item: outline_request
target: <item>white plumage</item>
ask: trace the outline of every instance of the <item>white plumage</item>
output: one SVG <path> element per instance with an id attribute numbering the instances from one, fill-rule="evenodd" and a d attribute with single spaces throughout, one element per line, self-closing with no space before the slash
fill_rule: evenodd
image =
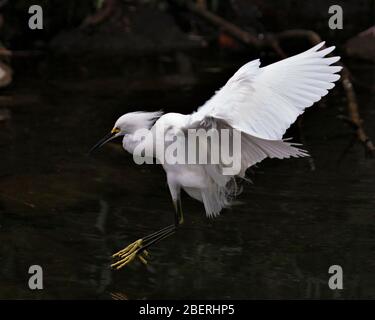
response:
<path id="1" fill-rule="evenodd" d="M 190 115 L 171 113 L 166 114 L 142 112 L 124 114 L 116 123 L 114 129 L 117 133 L 113 137 L 124 135 L 123 146 L 127 151 L 134 153 L 137 146 L 150 144 L 155 142 L 156 125 L 163 125 L 167 130 L 160 139 L 164 140 L 167 135 L 173 135 L 178 130 L 186 130 L 190 128 L 227 128 L 241 131 L 241 170 L 237 176 L 244 177 L 246 169 L 268 157 L 281 159 L 285 158 L 307 156 L 306 152 L 298 148 L 293 144 L 283 140 L 283 134 L 305 109 L 321 99 L 340 77 L 337 73 L 341 70 L 341 66 L 332 66 L 340 57 L 325 57 L 333 51 L 334 47 L 319 50 L 324 46 L 324 42 L 302 53 L 264 67 L 260 67 L 260 60 L 254 60 L 241 67 L 216 94 L 195 112 Z M 223 164 L 163 164 L 167 177 L 168 184 L 174 203 L 178 202 L 181 187 L 192 197 L 203 202 L 207 216 L 216 216 L 226 207 L 238 192 L 235 181 L 235 176 L 222 175 Z M 149 129 L 150 137 L 142 141 L 135 135 L 136 129 Z M 160 158 L 156 152 L 153 157 Z"/>
<path id="2" fill-rule="evenodd" d="M 287 129 L 305 109 L 325 96 L 334 86 L 333 82 L 337 81 L 341 77 L 336 74 L 343 67 L 330 65 L 338 61 L 341 57 L 324 57 L 335 49 L 333 46 L 319 51 L 324 45 L 324 41 L 309 50 L 260 69 L 260 59 L 251 61 L 240 68 L 229 80 L 224 87 L 220 90 L 196 112 L 192 116 L 192 121 L 199 121 L 208 116 L 224 120 L 234 128 L 259 138 L 274 140 L 280 140 Z"/>

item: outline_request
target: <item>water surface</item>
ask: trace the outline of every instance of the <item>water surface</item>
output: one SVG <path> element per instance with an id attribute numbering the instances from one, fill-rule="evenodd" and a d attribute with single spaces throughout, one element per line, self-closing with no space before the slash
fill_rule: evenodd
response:
<path id="1" fill-rule="evenodd" d="M 158 86 L 158 80 L 129 86 L 124 79 L 132 77 L 131 71 L 123 70 L 123 76 L 105 76 L 105 69 L 100 77 L 48 76 L 20 76 L 8 93 L 20 97 L 33 97 L 13 108 L 11 121 L 0 124 L 0 298 L 73 298 L 92 298 L 111 299 L 115 293 L 127 299 L 186 299 L 325 298 L 375 298 L 375 162 L 365 158 L 362 146 L 356 144 L 338 164 L 338 159 L 350 140 L 352 132 L 336 115 L 347 113 L 342 87 L 338 87 L 321 104 L 308 111 L 303 119 L 303 140 L 313 157 L 315 170 L 311 170 L 311 162 L 305 159 L 266 160 L 248 174 L 254 184 L 246 184 L 238 205 L 225 211 L 216 219 L 206 219 L 202 204 L 184 195 L 185 224 L 180 231 L 151 249 L 151 259 L 148 267 L 136 262 L 118 272 L 110 270 L 111 254 L 133 241 L 171 223 L 173 219 L 173 210 L 163 170 L 160 166 L 137 166 L 117 142 L 105 147 L 93 157 L 87 157 L 87 150 L 111 128 L 115 119 L 124 112 L 136 110 L 159 110 L 189 112 L 207 98 L 225 81 L 231 61 L 220 59 L 195 63 L 207 64 L 201 73 L 186 71 L 180 83 L 174 83 L 173 77 L 167 78 L 167 86 Z M 375 138 L 375 97 L 361 90 L 359 96 L 369 133 Z M 30 291 L 27 286 L 29 265 L 42 265 L 44 272 L 44 291 Z M 328 289 L 328 267 L 334 264 L 342 266 L 344 273 L 344 290 L 337 292 Z M 294 129 L 288 133 L 300 141 L 298 130 Z"/>

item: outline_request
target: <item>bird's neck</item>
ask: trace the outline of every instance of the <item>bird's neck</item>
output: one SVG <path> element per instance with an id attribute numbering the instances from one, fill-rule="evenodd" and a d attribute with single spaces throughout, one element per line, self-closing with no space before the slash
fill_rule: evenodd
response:
<path id="1" fill-rule="evenodd" d="M 128 152 L 132 154 L 133 154 L 135 149 L 141 142 L 141 141 L 137 136 L 136 134 L 132 133 L 133 134 L 128 134 L 124 136 L 123 141 L 123 148 Z"/>
<path id="2" fill-rule="evenodd" d="M 144 128 L 134 133 L 129 133 L 124 136 L 123 141 L 123 148 L 128 152 L 134 155 L 136 153 L 137 153 L 141 152 L 147 148 L 153 150 L 153 135 L 152 130 Z"/>

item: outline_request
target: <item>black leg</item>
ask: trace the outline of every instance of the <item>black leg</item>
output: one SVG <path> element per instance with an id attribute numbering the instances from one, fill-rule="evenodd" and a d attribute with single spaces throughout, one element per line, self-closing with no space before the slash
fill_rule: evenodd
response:
<path id="1" fill-rule="evenodd" d="M 176 201 L 175 203 L 174 201 L 175 211 L 175 226 L 177 227 L 183 224 L 184 221 L 182 207 L 180 195 Z"/>

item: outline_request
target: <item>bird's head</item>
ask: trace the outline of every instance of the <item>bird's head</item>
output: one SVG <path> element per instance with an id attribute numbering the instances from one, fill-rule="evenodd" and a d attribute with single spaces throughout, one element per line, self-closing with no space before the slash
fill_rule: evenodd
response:
<path id="1" fill-rule="evenodd" d="M 162 112 L 143 112 L 139 111 L 137 112 L 132 112 L 125 114 L 118 118 L 113 127 L 111 131 L 96 144 L 92 147 L 89 153 L 91 153 L 104 145 L 108 142 L 118 137 L 127 135 L 135 133 L 139 129 L 149 129 L 153 124 L 162 114 Z"/>

